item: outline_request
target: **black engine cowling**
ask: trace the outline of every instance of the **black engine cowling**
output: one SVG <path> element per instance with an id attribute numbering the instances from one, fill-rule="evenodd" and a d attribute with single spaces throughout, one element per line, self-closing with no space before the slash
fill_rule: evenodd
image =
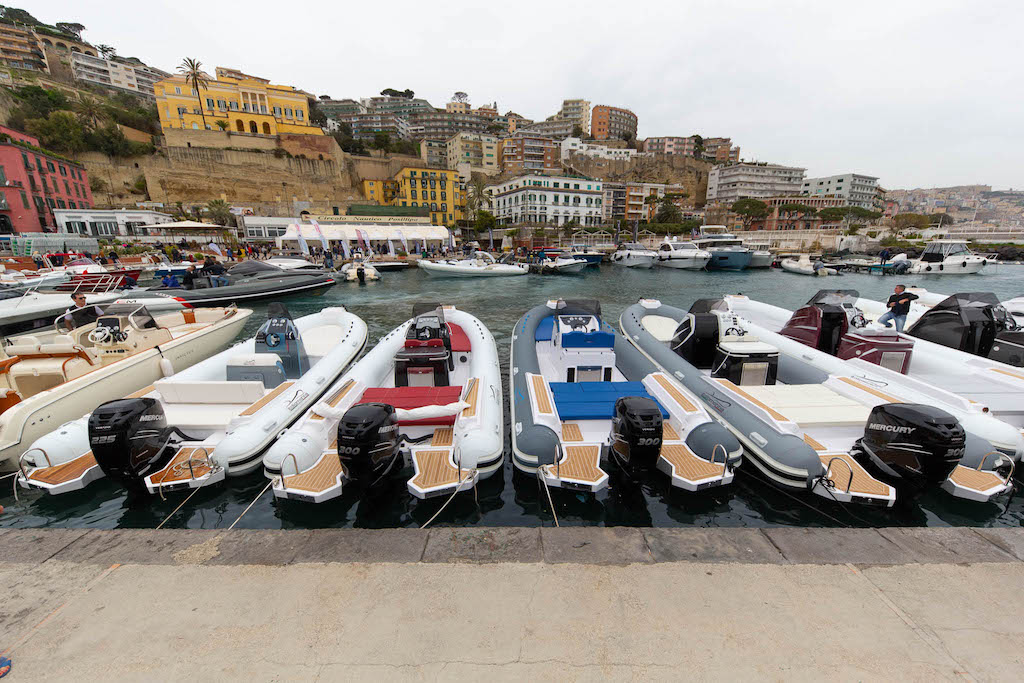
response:
<path id="1" fill-rule="evenodd" d="M 89 443 L 96 461 L 105 474 L 132 492 L 141 493 L 146 491 L 144 479 L 164 466 L 174 451 L 165 447 L 168 434 L 165 415 L 158 400 L 151 398 L 133 398 L 111 401 L 103 404 L 94 410 L 88 421 Z"/>
<path id="2" fill-rule="evenodd" d="M 622 397 L 616 400 L 612 429 L 612 438 L 611 455 L 619 466 L 632 476 L 655 468 L 659 456 L 663 435 L 663 418 L 661 409 L 655 401 L 646 397 Z"/>
<path id="3" fill-rule="evenodd" d="M 956 418 L 947 412 L 931 406 L 912 404 L 895 403 L 878 405 L 870 413 L 863 438 L 858 441 L 853 453 L 859 462 L 875 477 L 895 487 L 898 495 L 904 498 L 912 497 L 924 490 L 939 485 L 946 480 L 964 454 L 966 441 L 965 431 Z"/>
<path id="4" fill-rule="evenodd" d="M 354 406 L 345 413 L 338 425 L 337 434 L 337 447 L 338 455 L 347 474 L 347 483 L 364 490 L 381 483 L 388 474 L 400 468 L 400 459 L 398 425 L 394 407 L 383 403 L 367 403 Z"/>

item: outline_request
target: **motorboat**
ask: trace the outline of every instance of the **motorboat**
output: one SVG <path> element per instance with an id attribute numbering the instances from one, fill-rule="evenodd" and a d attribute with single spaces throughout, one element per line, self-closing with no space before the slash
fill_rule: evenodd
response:
<path id="1" fill-rule="evenodd" d="M 624 335 L 667 373 L 675 377 L 700 398 L 711 414 L 725 423 L 745 447 L 752 463 L 774 486 L 810 492 L 836 502 L 892 507 L 898 499 L 909 501 L 925 490 L 941 487 L 957 497 L 984 502 L 1010 491 L 1015 458 L 1020 458 L 1019 445 L 1013 457 L 1000 453 L 974 430 L 1004 434 L 1007 427 L 965 399 L 921 383 L 907 380 L 904 376 L 859 359 L 841 360 L 797 341 L 761 328 L 730 310 L 730 304 L 720 299 L 699 300 L 687 311 L 646 299 L 626 309 L 619 320 Z"/>
<path id="2" fill-rule="evenodd" d="M 608 486 L 611 468 L 633 481 L 656 469 L 668 475 L 673 486 L 693 491 L 729 484 L 742 457 L 742 448 L 723 426 L 713 421 L 696 397 L 668 373 L 659 371 L 653 363 L 601 320 L 599 302 L 551 300 L 528 311 L 513 329 L 509 379 L 514 463 L 517 469 L 536 476 L 550 487 L 596 492 Z"/>
<path id="3" fill-rule="evenodd" d="M 710 252 L 699 248 L 691 241 L 666 241 L 660 245 L 657 253 L 658 257 L 656 265 L 660 266 L 680 269 L 699 270 L 705 268 L 712 257 Z"/>
<path id="4" fill-rule="evenodd" d="M 59 319 L 52 329 L 18 337 L 15 342 L 3 347 L 0 364 L 0 468 L 13 467 L 26 445 L 64 423 L 78 418 L 102 402 L 119 398 L 210 356 L 226 346 L 241 330 L 252 312 L 246 309 L 224 308 L 200 311 L 149 312 L 144 305 L 123 304 L 108 306 L 96 320 L 70 330 L 65 329 L 63 319 Z"/>
<path id="5" fill-rule="evenodd" d="M 564 253 L 548 254 L 540 265 L 541 273 L 568 274 L 578 274 L 591 264 L 587 260 L 570 256 Z"/>
<path id="6" fill-rule="evenodd" d="M 379 272 L 383 272 L 400 271 L 408 269 L 412 264 L 410 261 L 404 260 L 387 260 L 371 259 L 370 264 Z"/>
<path id="7" fill-rule="evenodd" d="M 1024 328 L 1024 297 L 1016 297 L 1002 302 L 1002 303 L 1007 312 L 1012 316 L 1019 327 Z"/>
<path id="8" fill-rule="evenodd" d="M 253 337 L 172 376 L 159 379 L 148 386 L 93 408 L 92 412 L 37 439 L 21 458 L 19 483 L 26 488 L 42 489 L 54 494 L 78 490 L 97 478 L 108 476 L 133 493 L 162 493 L 214 484 L 229 476 L 241 476 L 259 468 L 262 454 L 277 436 L 319 399 L 365 345 L 367 327 L 361 319 L 338 306 L 293 320 L 286 307 L 276 302 L 269 305 L 268 318 Z M 200 316 L 212 314 L 210 308 L 195 312 Z"/>
<path id="9" fill-rule="evenodd" d="M 905 254 L 897 254 L 893 259 L 894 265 L 906 260 L 910 264 L 908 268 L 896 266 L 899 272 L 904 272 L 912 274 L 974 274 L 982 272 L 988 260 L 983 256 L 975 254 L 969 249 L 966 240 L 950 239 L 929 241 L 919 259 L 908 259 Z"/>
<path id="10" fill-rule="evenodd" d="M 524 264 L 503 263 L 496 261 L 490 253 L 482 251 L 476 251 L 470 258 L 461 260 L 451 259 L 436 261 L 421 259 L 417 262 L 419 267 L 430 275 L 446 277 L 485 277 L 518 276 L 528 274 L 529 270 L 528 266 Z"/>
<path id="11" fill-rule="evenodd" d="M 371 262 L 365 261 L 353 261 L 343 265 L 339 270 L 342 280 L 349 282 L 355 282 L 364 283 L 368 281 L 375 281 L 380 280 L 380 275 L 375 266 Z"/>
<path id="12" fill-rule="evenodd" d="M 0 284 L 6 289 L 19 289 L 25 291 L 31 289 L 35 289 L 51 287 L 64 282 L 70 282 L 72 274 L 63 271 L 45 272 L 39 274 L 29 271 L 7 269 L 0 263 Z"/>
<path id="13" fill-rule="evenodd" d="M 583 259 L 587 261 L 589 265 L 599 265 L 605 259 L 605 254 L 597 248 L 582 244 L 574 244 L 569 246 L 568 251 L 572 258 Z"/>
<path id="14" fill-rule="evenodd" d="M 902 386 L 922 383 L 942 390 L 933 393 L 935 400 L 946 401 L 937 405 L 957 416 L 965 428 L 988 440 L 999 452 L 1016 460 L 1022 447 L 1021 432 L 1024 427 L 1024 373 L 1017 367 L 971 354 L 906 334 L 871 322 L 858 306 L 859 297 L 855 290 L 821 290 L 804 306 L 794 312 L 766 303 L 739 296 L 728 296 L 723 299 L 731 310 L 763 329 L 776 333 L 841 360 L 856 360 L 880 367 L 870 368 L 874 374 L 881 375 L 893 391 L 903 392 Z M 945 333 L 954 327 L 947 315 L 941 315 L 941 328 Z M 967 414 L 959 413 L 964 398 L 972 408 Z M 955 393 L 957 398 L 946 397 L 947 392 Z M 984 416 L 998 418 L 999 424 Z"/>
<path id="15" fill-rule="evenodd" d="M 700 236 L 693 241 L 696 246 L 711 253 L 711 258 L 705 267 L 709 270 L 742 270 L 749 267 L 753 257 L 753 250 L 745 246 L 739 238 L 728 232 L 726 226 L 718 225 L 705 225 L 700 228 Z"/>
<path id="16" fill-rule="evenodd" d="M 241 301 L 253 301 L 261 299 L 275 299 L 294 294 L 317 295 L 337 283 L 333 276 L 321 270 L 311 270 L 295 269 L 287 271 L 265 261 L 248 260 L 232 266 L 226 275 L 229 284 L 215 287 L 212 278 L 197 270 L 192 289 L 159 287 L 149 289 L 149 294 L 171 296 L 182 300 L 193 306 L 216 306 Z"/>
<path id="17" fill-rule="evenodd" d="M 322 270 L 322 266 L 300 257 L 279 256 L 279 255 L 270 257 L 264 262 L 286 271 L 299 270 L 309 270 L 318 271 Z"/>
<path id="18" fill-rule="evenodd" d="M 611 261 L 613 264 L 627 267 L 646 268 L 651 268 L 658 260 L 658 253 L 636 242 L 631 243 L 627 242 L 620 245 L 616 251 L 611 255 Z"/>
<path id="19" fill-rule="evenodd" d="M 773 265 L 775 258 L 767 242 L 749 242 L 745 245 L 752 250 L 751 260 L 748 268 L 752 269 L 769 268 Z"/>
<path id="20" fill-rule="evenodd" d="M 470 490 L 480 481 L 502 471 L 504 440 L 504 426 L 499 363 L 494 337 L 477 318 L 452 306 L 421 302 L 413 307 L 413 317 L 389 333 L 325 392 L 325 398 L 311 407 L 268 451 L 263 460 L 265 474 L 273 480 L 273 493 L 279 498 L 318 503 L 339 496 L 344 488 L 364 494 L 394 477 L 407 478 L 407 487 L 412 496 L 422 499 Z"/>
<path id="21" fill-rule="evenodd" d="M 823 265 L 815 269 L 815 263 L 810 260 L 809 256 L 805 254 L 801 254 L 798 258 L 788 258 L 780 261 L 780 267 L 787 272 L 803 275 L 818 276 L 818 277 L 841 274 L 837 269 L 828 267 Z"/>

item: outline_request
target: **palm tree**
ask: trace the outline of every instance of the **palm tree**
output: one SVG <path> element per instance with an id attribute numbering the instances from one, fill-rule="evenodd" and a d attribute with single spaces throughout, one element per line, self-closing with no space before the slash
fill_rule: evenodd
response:
<path id="1" fill-rule="evenodd" d="M 478 210 L 490 208 L 491 202 L 490 196 L 486 194 L 487 180 L 483 175 L 477 174 L 471 180 L 466 192 L 466 207 L 469 220 L 475 221 Z"/>
<path id="2" fill-rule="evenodd" d="M 97 44 L 96 48 L 104 59 L 110 59 L 116 55 L 116 48 L 109 45 L 103 44 Z"/>
<path id="3" fill-rule="evenodd" d="M 179 73 L 184 76 L 186 83 L 195 91 L 200 111 L 205 130 L 207 126 L 205 118 L 203 103 L 200 94 L 201 88 L 208 88 L 209 84 L 206 75 L 202 70 L 202 64 L 198 60 L 191 58 L 185 58 L 182 63 L 178 68 Z"/>
<path id="4" fill-rule="evenodd" d="M 86 96 L 82 96 L 74 105 L 75 111 L 86 127 L 95 130 L 100 122 L 106 118 L 106 112 L 100 101 L 94 98 Z"/>
<path id="5" fill-rule="evenodd" d="M 230 212 L 230 207 L 226 201 L 222 199 L 216 199 L 208 202 L 206 210 L 210 217 L 220 225 L 229 225 L 232 215 Z"/>

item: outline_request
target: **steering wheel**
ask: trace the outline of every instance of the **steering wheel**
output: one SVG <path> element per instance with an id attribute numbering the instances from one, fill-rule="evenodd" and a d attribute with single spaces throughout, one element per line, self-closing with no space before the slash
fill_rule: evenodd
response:
<path id="1" fill-rule="evenodd" d="M 280 335 L 275 333 L 271 333 L 266 335 L 266 343 L 269 348 L 274 348 L 280 345 L 281 339 Z"/>
<path id="2" fill-rule="evenodd" d="M 112 340 L 113 335 L 109 327 L 99 326 L 89 332 L 88 337 L 89 341 L 95 344 L 103 344 Z"/>
<path id="3" fill-rule="evenodd" d="M 744 329 L 737 327 L 731 327 L 726 329 L 723 336 L 729 336 L 730 334 L 741 337 L 745 336 L 746 332 Z"/>
<path id="4" fill-rule="evenodd" d="M 858 313 L 851 318 L 850 322 L 853 327 L 858 328 L 862 328 L 867 325 L 867 321 L 863 314 Z"/>

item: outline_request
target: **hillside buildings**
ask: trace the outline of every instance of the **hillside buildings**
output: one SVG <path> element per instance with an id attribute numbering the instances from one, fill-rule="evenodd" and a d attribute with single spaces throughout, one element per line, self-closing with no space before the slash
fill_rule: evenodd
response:
<path id="1" fill-rule="evenodd" d="M 117 92 L 124 92 L 141 97 L 150 102 L 155 102 L 155 83 L 169 77 L 169 73 L 148 66 L 138 60 L 115 57 L 107 59 L 76 52 L 71 54 L 71 66 L 74 76 L 77 80 Z"/>
<path id="2" fill-rule="evenodd" d="M 634 113 L 627 109 L 602 105 L 598 105 L 593 108 L 591 119 L 591 134 L 596 140 L 617 139 L 636 139 L 638 119 Z"/>
<path id="3" fill-rule="evenodd" d="M 533 123 L 521 130 L 537 135 L 551 138 L 557 140 L 565 139 L 573 134 L 575 124 L 571 121 L 556 118 L 552 118 L 544 121 Z"/>
<path id="4" fill-rule="evenodd" d="M 588 100 L 580 99 L 568 99 L 563 101 L 562 105 L 555 118 L 569 122 L 574 126 L 579 126 L 583 135 L 589 135 L 591 131 L 591 104 Z M 570 136 L 572 133 L 572 129 L 570 129 Z"/>
<path id="5" fill-rule="evenodd" d="M 603 222 L 603 182 L 580 177 L 548 176 L 537 174 L 526 174 L 486 188 L 487 193 L 491 199 L 490 209 L 500 224 L 513 225 L 524 223 L 547 224 L 560 226 L 574 220 L 582 226 L 599 225 Z"/>
<path id="6" fill-rule="evenodd" d="M 437 139 L 447 139 L 461 132 L 478 133 L 486 133 L 491 122 L 472 113 L 466 112 L 436 111 L 424 111 L 408 116 L 409 124 L 416 129 L 414 136 Z"/>
<path id="7" fill-rule="evenodd" d="M 448 159 L 447 140 L 436 140 L 423 138 L 420 142 L 420 157 L 426 165 L 435 168 L 447 168 Z"/>
<path id="8" fill-rule="evenodd" d="M 707 138 L 694 135 L 685 137 L 668 136 L 647 138 L 643 144 L 644 151 L 657 154 L 680 155 L 703 159 L 715 163 L 739 162 L 740 158 L 740 147 L 731 145 L 731 139 L 726 137 Z"/>
<path id="9" fill-rule="evenodd" d="M 446 164 L 448 169 L 458 171 L 463 179 L 468 179 L 472 172 L 479 172 L 488 175 L 497 175 L 500 171 L 498 152 L 498 139 L 494 136 L 489 134 L 460 132 L 446 141 Z"/>
<path id="10" fill-rule="evenodd" d="M 44 47 L 40 38 L 32 28 L 11 23 L 0 23 L 0 62 L 5 66 L 48 73 L 49 69 L 44 51 Z"/>
<path id="11" fill-rule="evenodd" d="M 762 219 L 754 219 L 746 228 L 752 230 L 816 230 L 834 226 L 825 223 L 816 213 L 822 209 L 846 206 L 847 202 L 843 198 L 833 197 L 798 197 L 787 196 L 761 199 L 768 205 L 770 211 L 769 215 Z M 809 215 L 795 207 L 803 205 L 810 207 L 814 212 Z"/>
<path id="12" fill-rule="evenodd" d="M 560 142 L 560 157 L 563 163 L 569 160 L 571 155 L 576 154 L 600 159 L 628 161 L 634 157 L 646 154 L 629 148 L 617 148 L 599 144 L 587 143 L 578 138 L 568 137 Z"/>
<path id="13" fill-rule="evenodd" d="M 707 201 L 728 204 L 743 198 L 752 198 L 757 199 L 784 196 L 793 196 L 801 194 L 805 169 L 761 162 L 741 162 L 715 166 L 710 172 L 708 178 Z"/>
<path id="14" fill-rule="evenodd" d="M 42 150 L 38 139 L 0 125 L 0 234 L 51 231 L 57 226 L 54 210 L 89 208 L 93 206 L 93 199 L 85 166 Z"/>
<path id="15" fill-rule="evenodd" d="M 692 209 L 692 200 L 686 196 L 683 186 L 675 184 L 634 182 L 626 183 L 604 182 L 603 220 L 607 223 L 623 220 L 629 221 L 650 222 L 657 212 L 660 201 L 666 197 L 682 210 Z"/>
<path id="16" fill-rule="evenodd" d="M 181 75 L 169 76 L 154 85 L 161 128 L 204 129 L 218 129 L 217 121 L 223 121 L 231 132 L 267 135 L 289 134 L 323 135 L 322 128 L 309 122 L 307 94 L 290 86 L 270 84 L 269 80 L 217 66 L 215 79 L 209 79 L 209 86 L 196 93 Z"/>
<path id="17" fill-rule="evenodd" d="M 874 211 L 878 197 L 878 178 L 854 173 L 804 179 L 802 188 L 803 194 L 812 197 L 837 197 L 845 200 L 845 205 L 855 206 Z"/>
<path id="18" fill-rule="evenodd" d="M 465 198 L 461 188 L 457 171 L 420 167 L 405 167 L 390 180 L 364 180 L 362 189 L 365 197 L 386 206 L 397 206 L 429 209 L 431 222 L 435 225 L 454 225 L 456 221 L 462 220 L 465 206 Z"/>
<path id="19" fill-rule="evenodd" d="M 560 157 L 560 148 L 553 138 L 533 134 L 528 132 L 521 131 L 508 138 L 500 139 L 500 159 L 502 173 L 510 174 L 533 173 L 550 174 L 558 174 L 562 172 Z"/>

